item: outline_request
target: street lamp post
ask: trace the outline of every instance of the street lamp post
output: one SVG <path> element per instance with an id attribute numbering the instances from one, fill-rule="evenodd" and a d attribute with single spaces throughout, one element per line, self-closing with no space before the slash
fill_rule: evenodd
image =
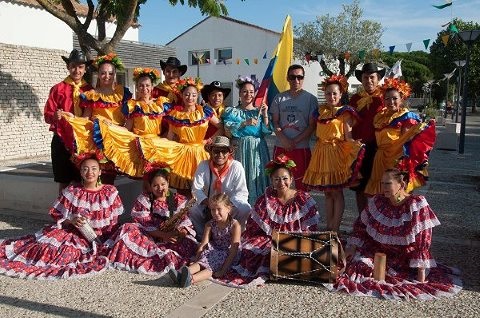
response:
<path id="1" fill-rule="evenodd" d="M 457 100 L 455 110 L 455 122 L 458 123 L 458 114 L 460 102 L 461 93 L 462 89 L 462 69 L 466 62 L 465 60 L 458 60 L 454 62 L 457 66 L 459 70 L 457 94 Z M 452 114 L 452 121 L 453 119 L 453 112 Z"/>
<path id="2" fill-rule="evenodd" d="M 480 35 L 480 30 L 469 30 L 467 31 L 462 31 L 458 33 L 458 34 L 461 39 L 467 46 L 467 52 L 465 68 L 465 78 L 464 83 L 462 105 L 461 124 L 459 144 L 459 153 L 462 154 L 464 153 L 465 136 L 466 116 L 466 112 L 468 97 L 468 77 L 470 57 L 471 48 L 473 44 L 477 39 Z"/>
<path id="3" fill-rule="evenodd" d="M 453 73 L 446 73 L 444 75 L 447 80 L 446 89 L 446 98 L 445 103 L 444 118 L 447 118 L 448 101 L 449 85 L 449 80 Z"/>

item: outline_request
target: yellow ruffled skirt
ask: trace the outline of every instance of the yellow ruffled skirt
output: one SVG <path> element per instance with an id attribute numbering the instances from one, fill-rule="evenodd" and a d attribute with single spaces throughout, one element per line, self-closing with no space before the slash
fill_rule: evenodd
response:
<path id="1" fill-rule="evenodd" d="M 358 141 L 350 141 L 340 140 L 324 141 L 318 140 L 312 153 L 312 157 L 304 176 L 303 182 L 309 189 L 322 191 L 342 188 L 350 186 L 357 178 L 360 165 L 363 158 L 364 146 Z"/>
<path id="2" fill-rule="evenodd" d="M 136 177 L 138 178 L 143 176 L 145 163 L 137 146 L 136 141 L 139 136 L 129 131 L 123 127 L 118 126 L 102 120 L 99 120 L 99 124 L 103 147 L 103 152 L 106 157 L 115 164 L 118 170 L 132 177 Z"/>
<path id="3" fill-rule="evenodd" d="M 203 143 L 185 144 L 176 142 L 163 138 L 151 138 L 147 137 L 137 137 L 137 142 L 144 159 L 150 162 L 160 162 L 168 165 L 172 170 L 170 176 L 170 187 L 178 189 L 190 189 L 193 178 L 198 165 L 201 161 L 209 159 L 209 155 L 204 148 Z"/>
<path id="4" fill-rule="evenodd" d="M 377 139 L 378 147 L 374 159 L 372 171 L 370 178 L 365 189 L 365 193 L 371 195 L 379 194 L 382 192 L 381 187 L 381 180 L 385 170 L 393 168 L 396 166 L 397 162 L 403 155 L 404 150 L 402 146 L 416 135 L 421 132 L 425 125 L 420 123 L 407 130 L 403 135 L 398 136 L 399 132 L 399 129 L 393 130 L 385 130 L 384 133 L 377 135 Z M 410 190 L 419 185 L 412 185 Z"/>
<path id="5" fill-rule="evenodd" d="M 93 138 L 94 124 L 90 119 L 82 117 L 72 117 L 63 115 L 58 127 L 58 132 L 60 136 L 64 142 L 68 150 L 73 154 L 77 154 L 94 152 L 97 148 Z"/>

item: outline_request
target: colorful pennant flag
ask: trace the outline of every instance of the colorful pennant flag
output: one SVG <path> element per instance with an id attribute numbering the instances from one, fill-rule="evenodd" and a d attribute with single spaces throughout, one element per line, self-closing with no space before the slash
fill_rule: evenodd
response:
<path id="1" fill-rule="evenodd" d="M 308 63 L 309 63 L 311 59 L 311 53 L 307 53 L 305 54 L 305 58 L 307 62 Z"/>
<path id="2" fill-rule="evenodd" d="M 245 58 L 244 60 L 247 65 L 250 65 L 250 63 L 248 58 Z"/>
<path id="3" fill-rule="evenodd" d="M 258 64 L 258 58 L 254 58 L 254 64 Z"/>
<path id="4" fill-rule="evenodd" d="M 372 52 L 375 59 L 379 59 L 378 58 L 380 55 L 380 50 L 378 48 L 374 48 Z"/>
<path id="5" fill-rule="evenodd" d="M 445 46 L 447 46 L 449 39 L 450 35 L 448 34 L 444 35 L 441 37 L 441 38 L 444 45 Z"/>
<path id="6" fill-rule="evenodd" d="M 393 54 L 395 47 L 395 45 L 391 46 L 389 48 L 389 53 L 392 54 Z"/>
<path id="7" fill-rule="evenodd" d="M 430 40 L 431 39 L 427 39 L 423 40 L 423 42 L 426 50 L 427 49 L 428 49 L 429 44 Z"/>
<path id="8" fill-rule="evenodd" d="M 457 34 L 459 32 L 457 26 L 452 23 L 451 23 L 448 28 L 449 31 L 453 34 Z"/>
<path id="9" fill-rule="evenodd" d="M 293 31 L 291 17 L 287 15 L 279 41 L 267 68 L 259 89 L 255 98 L 255 105 L 260 106 L 266 97 L 268 106 L 270 105 L 274 97 L 280 92 L 286 91 L 290 87 L 286 79 L 287 75 L 287 71 L 292 61 L 293 55 Z M 266 58 L 266 54 L 265 52 L 264 58 Z"/>
<path id="10" fill-rule="evenodd" d="M 238 66 L 240 64 L 240 60 L 241 59 L 237 58 L 236 63 Z"/>
<path id="11" fill-rule="evenodd" d="M 397 61 L 387 73 L 386 76 L 389 77 L 397 78 L 402 76 L 401 64 L 402 60 L 401 59 Z"/>
<path id="12" fill-rule="evenodd" d="M 442 5 L 431 5 L 434 7 L 438 9 L 443 9 L 447 7 L 452 5 L 453 1 L 452 3 L 452 0 L 447 0 L 445 1 L 446 3 Z"/>
<path id="13" fill-rule="evenodd" d="M 410 43 L 406 43 L 406 47 L 408 52 L 412 51 L 411 50 L 412 44 L 410 41 Z"/>
<path id="14" fill-rule="evenodd" d="M 263 59 L 266 59 L 267 57 L 267 52 L 266 50 L 263 56 Z"/>
<path id="15" fill-rule="evenodd" d="M 364 59 L 366 55 L 366 50 L 361 50 L 358 52 L 358 56 L 360 60 L 364 60 Z"/>

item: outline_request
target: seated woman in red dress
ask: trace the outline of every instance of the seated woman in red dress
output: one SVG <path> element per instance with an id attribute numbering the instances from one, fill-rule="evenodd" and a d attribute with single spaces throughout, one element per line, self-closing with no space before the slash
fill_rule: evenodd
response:
<path id="1" fill-rule="evenodd" d="M 408 173 L 395 169 L 387 169 L 383 175 L 381 182 L 383 195 L 377 195 L 369 199 L 368 204 L 355 223 L 352 236 L 348 239 L 346 248 L 347 264 L 344 272 L 333 286 L 326 286 L 333 290 L 342 290 L 350 294 L 360 296 L 371 296 L 389 299 L 403 299 L 414 298 L 423 300 L 436 298 L 440 296 L 450 296 L 460 292 L 461 284 L 457 271 L 440 264 L 436 263 L 430 252 L 432 237 L 432 228 L 441 224 L 423 196 L 419 195 L 409 195 L 406 191 L 408 181 Z M 373 277 L 374 268 L 373 263 L 375 253 L 386 253 L 386 270 L 385 280 L 376 281 Z"/>
<path id="2" fill-rule="evenodd" d="M 8 276 L 35 279 L 60 279 L 84 277 L 102 272 L 107 268 L 109 263 L 106 257 L 100 255 L 103 250 L 98 243 L 109 237 L 117 228 L 118 218 L 123 212 L 123 206 L 116 188 L 111 185 L 101 185 L 100 180 L 101 169 L 98 159 L 99 155 L 86 154 L 78 156 L 82 185 L 71 185 L 64 189 L 49 211 L 50 215 L 56 223 L 46 227 L 35 233 L 20 238 L 0 240 L 0 273 Z M 85 223 L 89 223 L 98 239 L 90 241 L 79 230 Z"/>
<path id="3" fill-rule="evenodd" d="M 147 170 L 145 176 L 149 185 L 149 190 L 139 195 L 134 204 L 131 214 L 134 223 L 125 223 L 111 239 L 107 241 L 107 245 L 112 248 L 108 256 L 113 268 L 153 275 L 163 275 L 171 269 L 180 268 L 195 254 L 197 246 L 193 225 L 187 215 L 188 206 L 186 197 L 176 193 L 172 194 L 169 190 L 169 170 L 159 165 L 147 165 Z M 172 223 L 170 230 L 165 227 L 168 222 Z M 171 222 L 176 218 L 178 222 Z"/>
<path id="4" fill-rule="evenodd" d="M 271 185 L 266 189 L 265 193 L 258 198 L 247 222 L 246 229 L 241 238 L 241 255 L 239 264 L 232 269 L 220 282 L 237 287 L 247 287 L 261 285 L 268 279 L 270 271 L 270 252 L 272 244 L 272 231 L 316 231 L 319 227 L 319 216 L 314 199 L 306 192 L 292 188 L 293 182 L 292 170 L 295 166 L 295 162 L 284 155 L 280 155 L 266 165 L 266 174 L 270 177 Z"/>

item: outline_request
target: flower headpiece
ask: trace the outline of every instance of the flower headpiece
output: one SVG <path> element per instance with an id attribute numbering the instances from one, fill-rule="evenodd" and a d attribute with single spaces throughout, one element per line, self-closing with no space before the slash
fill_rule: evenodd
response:
<path id="1" fill-rule="evenodd" d="M 101 166 L 102 166 L 108 162 L 108 159 L 106 158 L 101 150 L 97 149 L 98 150 L 88 152 L 84 152 L 79 154 L 74 154 L 71 159 L 75 166 L 79 168 L 84 161 L 88 159 L 93 159 L 98 161 Z"/>
<path id="2" fill-rule="evenodd" d="M 322 90 L 325 91 L 328 85 L 334 84 L 338 84 L 340 88 L 341 93 L 345 93 L 348 89 L 349 84 L 348 83 L 347 79 L 344 75 L 338 74 L 339 75 L 335 74 L 329 77 L 325 78 L 321 85 L 322 85 Z"/>
<path id="3" fill-rule="evenodd" d="M 189 86 L 192 86 L 196 88 L 199 93 L 202 88 L 203 88 L 203 84 L 200 78 L 196 77 L 197 78 L 190 77 L 186 77 L 188 78 L 180 79 L 176 84 L 176 88 L 181 92 Z"/>
<path id="4" fill-rule="evenodd" d="M 100 66 L 100 65 L 105 63 L 109 63 L 113 64 L 116 69 L 119 70 L 123 70 L 124 66 L 120 58 L 114 53 L 110 53 L 106 55 L 99 56 L 94 60 L 94 64 L 97 68 L 97 70 Z"/>
<path id="5" fill-rule="evenodd" d="M 151 79 L 153 84 L 155 84 L 160 78 L 160 74 L 158 70 L 154 68 L 141 68 L 139 67 L 134 69 L 133 74 L 133 78 L 135 82 L 137 82 L 139 78 L 144 77 L 142 76 L 147 76 Z"/>
<path id="6" fill-rule="evenodd" d="M 255 78 L 255 80 L 247 76 L 239 76 L 237 80 L 236 81 L 236 86 L 239 90 L 245 83 L 248 83 L 252 84 L 254 87 L 255 91 L 259 89 L 260 84 Z"/>
<path id="7" fill-rule="evenodd" d="M 267 176 L 270 176 L 275 169 L 282 168 L 286 168 L 287 170 L 291 170 L 295 168 L 296 166 L 295 162 L 287 156 L 284 154 L 280 154 L 274 159 L 267 163 L 265 167 L 265 172 Z"/>
<path id="8" fill-rule="evenodd" d="M 381 88 L 383 92 L 384 96 L 386 94 L 385 93 L 388 89 L 392 89 L 396 90 L 401 94 L 403 99 L 405 100 L 406 99 L 410 96 L 411 92 L 411 88 L 409 84 L 402 80 L 400 80 L 396 78 L 385 78 L 384 83 Z"/>
<path id="9" fill-rule="evenodd" d="M 146 180 L 148 180 L 150 176 L 158 171 L 162 171 L 168 174 L 172 171 L 171 170 L 167 164 L 163 163 L 153 163 L 149 162 L 145 165 L 143 178 Z"/>

